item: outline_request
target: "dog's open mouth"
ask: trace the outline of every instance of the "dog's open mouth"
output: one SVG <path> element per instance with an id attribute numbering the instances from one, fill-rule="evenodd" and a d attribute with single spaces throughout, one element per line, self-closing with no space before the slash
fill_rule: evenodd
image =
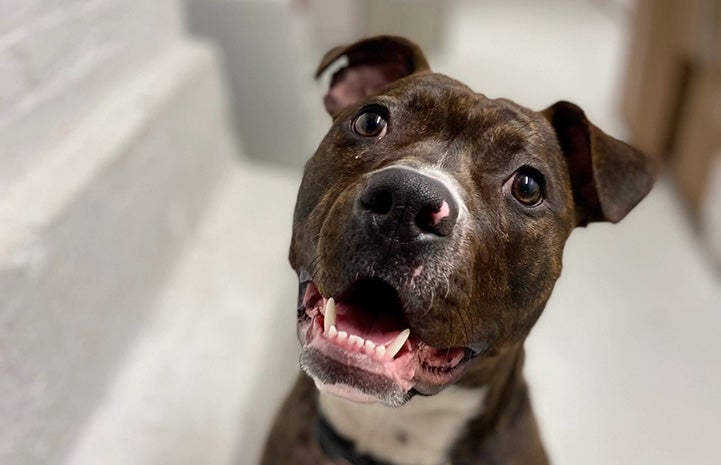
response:
<path id="1" fill-rule="evenodd" d="M 304 370 L 315 379 L 319 389 L 359 402 L 381 401 L 390 405 L 400 405 L 408 399 L 419 382 L 424 385 L 444 385 L 455 379 L 467 361 L 472 358 L 473 352 L 467 348 L 435 348 L 426 344 L 412 331 L 404 313 L 400 298 L 394 288 L 380 279 L 364 279 L 354 283 L 336 298 L 322 296 L 312 280 L 301 284 L 302 303 L 299 308 L 298 330 L 303 349 L 300 362 Z"/>

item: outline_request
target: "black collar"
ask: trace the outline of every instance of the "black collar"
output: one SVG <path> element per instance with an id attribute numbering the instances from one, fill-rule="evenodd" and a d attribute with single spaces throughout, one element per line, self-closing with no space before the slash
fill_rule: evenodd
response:
<path id="1" fill-rule="evenodd" d="M 319 412 L 318 416 L 317 435 L 321 448 L 328 458 L 332 460 L 343 460 L 351 465 L 394 465 L 390 463 L 378 460 L 369 455 L 356 453 L 354 443 L 338 434 L 333 428 L 323 415 Z"/>

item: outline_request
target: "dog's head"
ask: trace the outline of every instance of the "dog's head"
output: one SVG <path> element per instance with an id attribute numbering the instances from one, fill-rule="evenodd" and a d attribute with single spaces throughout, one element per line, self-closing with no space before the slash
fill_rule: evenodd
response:
<path id="1" fill-rule="evenodd" d="M 306 166 L 296 205 L 290 260 L 300 279 L 298 334 L 302 346 L 301 365 L 322 389 L 357 401 L 379 400 L 389 405 L 401 405 L 415 393 L 432 395 L 460 378 L 471 363 L 522 343 L 541 313 L 559 275 L 564 243 L 574 227 L 596 221 L 618 222 L 648 193 L 654 180 L 654 163 L 635 149 L 603 133 L 573 104 L 561 101 L 538 113 L 504 99 L 493 100 L 444 75 L 433 73 L 419 48 L 403 38 L 383 36 L 330 50 L 317 70 L 319 74 L 344 55 L 348 64 L 334 74 L 324 105 L 333 118 L 332 127 Z"/>

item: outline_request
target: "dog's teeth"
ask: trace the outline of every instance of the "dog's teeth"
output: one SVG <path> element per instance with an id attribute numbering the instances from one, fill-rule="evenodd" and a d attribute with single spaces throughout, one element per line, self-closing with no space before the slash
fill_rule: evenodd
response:
<path id="1" fill-rule="evenodd" d="M 390 358 L 393 358 L 400 350 L 403 346 L 407 340 L 410 334 L 410 330 L 405 328 L 395 339 L 395 340 L 386 346 L 387 353 Z"/>
<path id="2" fill-rule="evenodd" d="M 364 346 L 366 353 L 369 354 L 373 353 L 376 347 L 375 343 L 369 340 L 366 340 Z"/>
<path id="3" fill-rule="evenodd" d="M 343 331 L 338 331 L 337 338 L 337 340 L 342 342 L 343 341 L 347 338 L 348 338 L 348 336 L 347 332 Z"/>
<path id="4" fill-rule="evenodd" d="M 338 332 L 335 325 L 331 325 L 327 332 L 329 338 L 334 338 L 337 336 Z"/>
<path id="5" fill-rule="evenodd" d="M 355 335 L 349 335 L 348 340 L 351 347 L 355 346 L 359 346 L 363 344 L 363 339 Z"/>
<path id="6" fill-rule="evenodd" d="M 380 358 L 382 358 L 385 356 L 386 352 L 386 347 L 382 345 L 378 345 L 375 350 L 375 354 Z"/>
<path id="7" fill-rule="evenodd" d="M 336 312 L 334 299 L 332 297 L 327 300 L 325 308 L 324 317 L 324 331 L 328 332 L 331 326 L 335 325 L 336 321 Z"/>

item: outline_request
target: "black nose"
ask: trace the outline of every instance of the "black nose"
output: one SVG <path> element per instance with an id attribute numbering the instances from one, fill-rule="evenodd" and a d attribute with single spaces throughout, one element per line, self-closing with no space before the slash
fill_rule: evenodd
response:
<path id="1" fill-rule="evenodd" d="M 410 169 L 397 167 L 385 169 L 374 174 L 368 179 L 366 186 L 359 196 L 359 204 L 364 222 L 377 233 L 393 240 L 403 242 L 444 237 L 450 234 L 458 218 L 458 205 L 448 189 L 442 182 Z"/>

